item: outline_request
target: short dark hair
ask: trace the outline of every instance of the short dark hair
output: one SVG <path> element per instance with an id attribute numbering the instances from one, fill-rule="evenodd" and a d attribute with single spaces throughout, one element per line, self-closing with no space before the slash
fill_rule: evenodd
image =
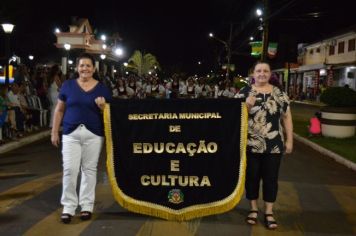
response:
<path id="1" fill-rule="evenodd" d="M 86 59 L 90 59 L 94 67 L 95 67 L 95 59 L 91 54 L 87 53 L 83 53 L 79 55 L 76 60 L 76 64 L 78 65 L 80 60 L 85 58 Z"/>
<path id="2" fill-rule="evenodd" d="M 257 65 L 262 64 L 267 64 L 270 68 L 271 70 L 271 66 L 269 62 L 264 60 L 258 60 L 260 61 L 256 61 L 253 66 L 253 71 Z"/>

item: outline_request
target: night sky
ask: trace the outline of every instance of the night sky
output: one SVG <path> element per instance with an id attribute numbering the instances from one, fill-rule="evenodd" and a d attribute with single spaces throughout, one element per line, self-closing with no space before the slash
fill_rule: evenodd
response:
<path id="1" fill-rule="evenodd" d="M 59 51 L 54 47 L 55 39 L 53 31 L 56 26 L 67 32 L 72 17 L 88 18 L 94 30 L 99 34 L 104 33 L 108 35 L 118 32 L 122 38 L 121 44 L 126 53 L 126 60 L 136 49 L 154 54 L 163 67 L 168 70 L 180 69 L 192 74 L 205 72 L 217 66 L 218 60 L 223 61 L 224 51 L 223 44 L 208 37 L 208 32 L 213 32 L 218 37 L 227 41 L 229 34 L 229 26 L 232 22 L 234 26 L 233 50 L 237 53 L 233 56 L 232 61 L 236 66 L 237 72 L 246 75 L 248 69 L 256 59 L 249 56 L 250 48 L 248 44 L 249 37 L 254 34 L 255 38 L 261 37 L 261 32 L 257 30 L 259 23 L 254 10 L 262 5 L 261 1 L 252 0 L 178 1 L 109 1 L 103 0 L 92 3 L 88 1 L 48 1 L 47 5 L 39 1 L 1 0 L 0 7 L 0 22 L 9 21 L 16 25 L 11 38 L 12 49 L 17 55 L 26 57 L 30 54 L 34 55 L 37 60 L 55 59 Z M 356 17 L 354 5 L 355 1 L 349 0 L 328 1 L 324 0 L 270 0 L 270 40 L 280 44 L 282 51 L 273 61 L 294 60 L 296 44 L 301 42 L 310 43 L 321 39 L 341 30 L 356 24 Z M 0 32 L 1 54 L 4 55 L 4 33 Z M 198 61 L 203 62 L 199 67 Z"/>

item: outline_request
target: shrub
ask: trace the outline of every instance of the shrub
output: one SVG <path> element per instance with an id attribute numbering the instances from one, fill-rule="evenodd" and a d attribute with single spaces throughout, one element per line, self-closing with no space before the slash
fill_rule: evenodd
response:
<path id="1" fill-rule="evenodd" d="M 322 93 L 319 100 L 329 106 L 338 107 L 352 107 L 356 106 L 356 92 L 353 90 L 349 88 L 345 87 L 329 87 Z"/>

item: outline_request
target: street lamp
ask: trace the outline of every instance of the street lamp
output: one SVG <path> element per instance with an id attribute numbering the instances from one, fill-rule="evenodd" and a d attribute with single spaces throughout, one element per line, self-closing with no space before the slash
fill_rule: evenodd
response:
<path id="1" fill-rule="evenodd" d="M 257 9 L 256 12 L 257 17 L 258 16 L 262 16 L 263 13 L 261 9 Z"/>
<path id="2" fill-rule="evenodd" d="M 13 30 L 15 25 L 8 23 L 4 23 L 3 22 L 2 27 L 6 35 L 6 50 L 5 54 L 6 56 L 6 68 L 5 81 L 5 85 L 8 85 L 9 83 L 9 63 L 8 59 L 10 56 L 10 36 Z"/>
<path id="3" fill-rule="evenodd" d="M 123 55 L 123 49 L 119 47 L 118 47 L 116 48 L 115 48 L 114 52 L 116 56 L 120 56 L 119 57 Z"/>

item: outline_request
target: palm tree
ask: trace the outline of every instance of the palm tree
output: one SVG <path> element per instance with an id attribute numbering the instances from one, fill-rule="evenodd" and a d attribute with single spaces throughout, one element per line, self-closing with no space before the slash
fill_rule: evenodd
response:
<path id="1" fill-rule="evenodd" d="M 143 54 L 138 50 L 137 49 L 129 59 L 128 62 L 128 68 L 139 75 L 140 76 L 149 74 L 149 71 L 154 70 L 152 69 L 160 70 L 160 66 L 155 56 L 149 53 Z"/>

